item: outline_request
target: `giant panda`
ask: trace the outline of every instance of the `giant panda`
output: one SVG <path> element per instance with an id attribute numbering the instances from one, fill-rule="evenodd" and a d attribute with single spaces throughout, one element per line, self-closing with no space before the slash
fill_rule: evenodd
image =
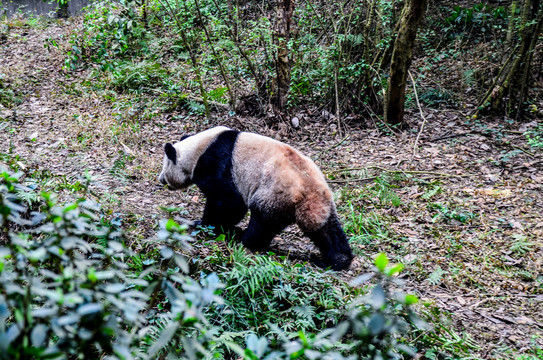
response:
<path id="1" fill-rule="evenodd" d="M 296 223 L 320 250 L 325 266 L 337 270 L 348 269 L 353 257 L 347 238 L 339 222 L 332 194 L 323 175 L 314 162 L 287 144 L 253 133 L 236 131 L 222 126 L 218 126 L 190 136 L 185 135 L 176 144 L 166 143 L 162 171 L 159 176 L 159 181 L 171 189 L 181 189 L 193 184 L 198 186 L 207 199 L 201 223 L 225 230 L 234 229 L 250 209 L 250 218 L 248 226 L 241 236 L 242 243 L 252 251 L 264 250 L 268 247 L 275 235 L 291 224 Z"/>

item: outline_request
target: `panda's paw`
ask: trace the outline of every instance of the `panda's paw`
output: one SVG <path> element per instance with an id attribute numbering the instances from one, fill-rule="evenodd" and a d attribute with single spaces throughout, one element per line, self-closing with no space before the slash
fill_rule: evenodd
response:
<path id="1" fill-rule="evenodd" d="M 324 260 L 320 259 L 313 258 L 311 259 L 313 264 L 318 267 L 324 269 L 328 268 L 330 265 L 325 262 Z"/>
<path id="2" fill-rule="evenodd" d="M 352 256 L 342 255 L 338 255 L 332 258 L 325 258 L 314 261 L 315 265 L 322 268 L 326 269 L 330 269 L 336 271 L 340 271 L 348 269 L 350 265 L 352 260 Z"/>

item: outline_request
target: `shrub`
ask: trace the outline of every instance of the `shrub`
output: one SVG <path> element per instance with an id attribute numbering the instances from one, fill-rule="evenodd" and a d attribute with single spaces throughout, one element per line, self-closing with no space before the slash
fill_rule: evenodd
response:
<path id="1" fill-rule="evenodd" d="M 194 323 L 204 324 L 201 308 L 216 299 L 212 297 L 219 285 L 211 277 L 206 288 L 196 285 L 182 274 L 187 268 L 185 258 L 175 249 L 186 245 L 185 229 L 171 221 L 163 221 L 156 239 L 160 244 L 160 266 L 147 268 L 139 274 L 129 273 L 127 263 L 132 253 L 122 245 L 122 233 L 113 227 L 99 226 L 98 207 L 83 198 L 64 206 L 57 205 L 53 195 L 43 193 L 43 212 L 28 212 L 17 193 L 32 190 L 17 183 L 19 176 L 3 172 L 0 185 L 0 223 L 2 227 L 0 254 L 0 358 L 18 359 L 27 358 L 72 358 L 92 356 L 128 359 L 134 356 L 146 358 L 159 350 L 169 341 L 168 336 L 174 327 L 169 323 L 160 333 L 159 339 L 155 343 L 156 330 L 149 326 L 149 318 L 156 317 L 174 319 L 175 329 L 186 327 L 191 329 L 196 328 Z M 153 311 L 155 300 L 165 294 L 172 307 L 160 315 Z M 199 337 L 186 338 L 181 335 L 176 341 L 199 342 Z M 181 284 L 183 292 L 176 290 L 176 284 Z M 185 348 L 186 354 L 192 350 Z"/>
<path id="2" fill-rule="evenodd" d="M 526 136 L 528 145 L 535 149 L 539 148 L 543 148 L 543 123 L 539 123 L 537 127 L 536 128 L 526 132 L 525 133 L 524 135 Z"/>

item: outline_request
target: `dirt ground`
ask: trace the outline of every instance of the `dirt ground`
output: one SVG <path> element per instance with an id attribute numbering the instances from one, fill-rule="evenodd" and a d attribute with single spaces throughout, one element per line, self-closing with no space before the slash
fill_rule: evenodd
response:
<path id="1" fill-rule="evenodd" d="M 402 202 L 401 206 L 378 207 L 361 195 L 357 200 L 365 209 L 385 219 L 388 234 L 370 244 L 353 244 L 358 255 L 350 270 L 340 276 L 349 278 L 370 270 L 372 256 L 383 250 L 394 260 L 406 264 L 407 289 L 442 312 L 431 311 L 435 321 L 456 330 L 449 342 L 469 347 L 476 358 L 511 358 L 543 346 L 543 152 L 527 145 L 524 132 L 535 127 L 535 123 L 515 123 L 502 128 L 495 119 L 469 119 L 463 111 L 442 109 L 422 109 L 427 122 L 415 147 L 422 120 L 416 108 L 406 114 L 413 130 L 394 135 L 348 123 L 337 132 L 337 121 L 310 109 L 300 110 L 301 128 L 296 130 L 284 126 L 271 130 L 258 119 L 238 117 L 216 112 L 211 123 L 179 112 L 155 114 L 148 119 L 135 121 L 142 108 L 130 103 L 130 95 L 118 95 L 114 102 L 92 87 L 91 70 L 65 72 L 63 48 L 43 47 L 47 38 L 65 42 L 74 23 L 57 23 L 44 28 L 13 27 L 0 42 L 0 73 L 4 86 L 14 90 L 20 102 L 10 107 L 0 105 L 0 162 L 14 164 L 24 172 L 47 180 L 65 198 L 71 197 L 71 185 L 87 172 L 95 178 L 91 193 L 108 210 L 111 217 L 124 217 L 129 234 L 141 241 L 134 241 L 136 250 L 145 251 L 145 238 L 155 233 L 157 219 L 166 216 L 161 207 L 184 207 L 190 218 L 198 218 L 205 200 L 195 187 L 183 192 L 168 192 L 158 185 L 157 178 L 162 162 L 164 142 L 177 140 L 183 133 L 196 131 L 220 124 L 273 137 L 292 145 L 313 158 L 326 175 L 335 175 L 330 187 L 338 194 L 358 194 L 373 185 L 375 177 L 383 173 L 402 176 L 394 190 Z M 274 249 L 303 259 L 312 247 L 294 228 L 288 228 L 274 243 Z M 338 208 L 343 218 L 349 218 L 346 195 L 338 195 Z M 460 209 L 466 214 L 467 220 L 459 217 Z"/>

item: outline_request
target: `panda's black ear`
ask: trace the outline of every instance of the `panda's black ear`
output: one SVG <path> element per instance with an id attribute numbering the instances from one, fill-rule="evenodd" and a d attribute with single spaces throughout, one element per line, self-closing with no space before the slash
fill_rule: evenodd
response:
<path id="1" fill-rule="evenodd" d="M 164 149 L 167 156 L 173 163 L 175 166 L 176 162 L 177 153 L 174 147 L 171 143 L 166 143 Z"/>
<path id="2" fill-rule="evenodd" d="M 182 141 L 187 138 L 191 136 L 192 135 L 188 135 L 186 134 L 182 136 L 180 140 L 181 141 Z"/>

